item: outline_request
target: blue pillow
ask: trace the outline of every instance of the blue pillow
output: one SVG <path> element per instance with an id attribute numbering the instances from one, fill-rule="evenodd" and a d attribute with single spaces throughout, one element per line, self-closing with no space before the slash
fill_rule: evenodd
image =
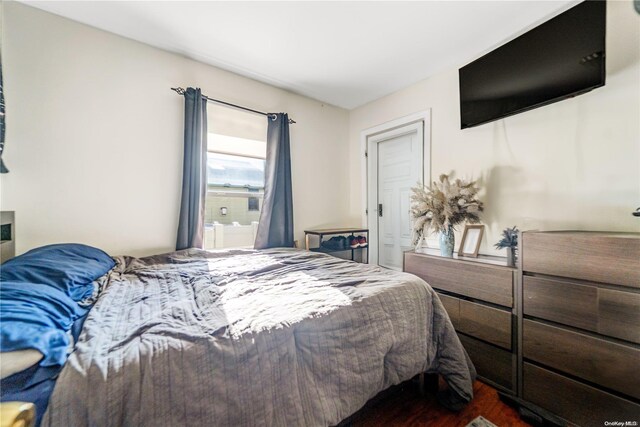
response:
<path id="1" fill-rule="evenodd" d="M 75 320 L 87 313 L 87 309 L 82 308 L 62 291 L 52 286 L 43 286 L 39 284 L 10 281 L 2 281 L 0 285 L 0 352 L 7 352 L 28 349 L 35 349 L 43 353 L 43 358 L 40 362 L 40 366 L 62 366 L 66 360 L 70 339 L 67 333 Z"/>
<path id="2" fill-rule="evenodd" d="M 79 244 L 55 244 L 34 249 L 24 254 L 7 261 L 0 266 L 0 281 L 12 281 L 46 285 L 59 289 L 75 301 L 79 301 L 91 295 L 93 291 L 92 282 L 109 271 L 115 264 L 112 258 L 102 250 L 90 246 Z"/>

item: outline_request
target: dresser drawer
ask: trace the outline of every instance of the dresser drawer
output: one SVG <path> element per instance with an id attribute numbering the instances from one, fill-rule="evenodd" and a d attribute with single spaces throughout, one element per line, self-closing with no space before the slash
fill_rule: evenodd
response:
<path id="1" fill-rule="evenodd" d="M 635 342 L 640 344 L 640 294 L 598 288 L 598 332 L 607 335 Z"/>
<path id="2" fill-rule="evenodd" d="M 637 421 L 640 413 L 640 406 L 632 402 L 571 379 L 562 376 L 526 362 L 523 367 L 523 398 L 558 415 L 567 420 L 582 426 L 604 426 L 606 421 Z"/>
<path id="3" fill-rule="evenodd" d="M 407 252 L 405 256 L 405 271 L 416 275 L 424 280 L 434 288 L 443 290 L 476 299 L 508 307 L 513 307 L 513 270 L 503 267 L 429 256 Z"/>
<path id="4" fill-rule="evenodd" d="M 438 292 L 438 295 L 455 329 L 458 330 L 460 323 L 460 299 L 442 294 Z"/>
<path id="5" fill-rule="evenodd" d="M 578 284 L 552 279 L 524 276 L 523 280 L 524 314 L 564 324 L 633 342 L 640 343 L 640 294 L 598 287 L 598 285 Z"/>
<path id="6" fill-rule="evenodd" d="M 523 276 L 523 310 L 525 315 L 529 315 L 581 328 L 595 331 L 597 327 L 597 288 L 589 286 L 571 284 L 557 280 L 546 279 Z"/>
<path id="7" fill-rule="evenodd" d="M 523 235 L 523 249 L 522 258 L 524 271 L 586 280 L 632 287 L 640 287 L 640 235 L 630 234 L 571 232 L 548 232 L 544 233 L 526 232 Z"/>
<path id="8" fill-rule="evenodd" d="M 640 398 L 640 377 L 638 373 L 638 364 L 640 360 L 640 350 L 632 347 L 597 338 L 587 335 L 525 319 L 523 323 L 523 357 L 558 370 L 597 384 L 635 398 Z"/>
<path id="9" fill-rule="evenodd" d="M 456 330 L 496 345 L 511 351 L 512 345 L 511 339 L 512 335 L 511 313 L 507 311 L 494 308 L 445 295 L 439 294 L 441 300 Z"/>
<path id="10" fill-rule="evenodd" d="M 477 371 L 478 375 L 486 379 L 513 392 L 515 383 L 513 376 L 513 355 L 509 352 L 483 342 L 474 338 L 462 334 L 458 334 L 461 342 L 473 363 Z"/>
<path id="11" fill-rule="evenodd" d="M 511 341 L 512 333 L 512 321 L 510 312 L 462 300 L 460 302 L 460 323 L 459 330 L 467 334 L 509 350 L 513 347 Z"/>

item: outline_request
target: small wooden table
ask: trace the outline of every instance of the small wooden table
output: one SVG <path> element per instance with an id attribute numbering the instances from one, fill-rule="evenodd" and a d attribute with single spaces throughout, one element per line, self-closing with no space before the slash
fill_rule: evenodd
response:
<path id="1" fill-rule="evenodd" d="M 369 230 L 365 228 L 328 228 L 326 229 L 313 229 L 305 230 L 305 237 L 306 249 L 312 251 L 326 253 L 330 253 L 351 251 L 351 260 L 355 261 L 355 251 L 361 251 L 366 254 L 363 258 L 363 263 L 368 263 L 368 256 Z M 331 249 L 322 247 L 322 243 L 325 236 L 330 235 L 347 235 L 354 236 L 359 233 L 362 234 L 366 234 L 367 242 L 367 246 L 363 247 L 342 249 Z M 319 239 L 318 247 L 310 247 L 310 235 L 316 235 Z"/>

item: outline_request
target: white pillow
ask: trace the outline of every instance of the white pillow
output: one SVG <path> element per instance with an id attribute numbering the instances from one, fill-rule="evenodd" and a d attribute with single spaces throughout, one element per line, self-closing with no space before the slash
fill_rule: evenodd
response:
<path id="1" fill-rule="evenodd" d="M 24 370 L 39 362 L 43 358 L 43 354 L 34 349 L 24 349 L 26 350 L 21 350 L 9 352 L 4 352 L 0 353 L 0 378 L 4 379 L 9 376 Z"/>

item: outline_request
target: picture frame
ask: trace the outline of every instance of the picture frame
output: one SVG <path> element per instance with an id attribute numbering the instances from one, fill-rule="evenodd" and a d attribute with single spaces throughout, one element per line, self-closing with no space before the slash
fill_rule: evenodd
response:
<path id="1" fill-rule="evenodd" d="M 485 226 L 481 224 L 465 224 L 465 226 L 458 252 L 458 256 L 463 256 L 477 258 L 481 241 L 483 236 Z"/>

